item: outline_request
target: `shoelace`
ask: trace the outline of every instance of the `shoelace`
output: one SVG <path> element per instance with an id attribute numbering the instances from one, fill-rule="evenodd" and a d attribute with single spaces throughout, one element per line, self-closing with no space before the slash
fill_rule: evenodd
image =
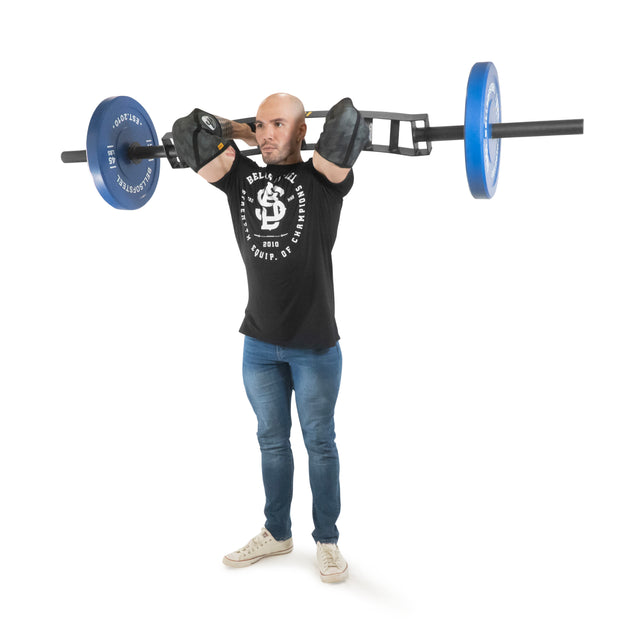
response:
<path id="1" fill-rule="evenodd" d="M 339 569 L 338 564 L 339 552 L 337 546 L 321 546 L 321 561 L 323 570 L 327 570 L 332 568 Z"/>
<path id="2" fill-rule="evenodd" d="M 245 556 L 250 555 L 255 551 L 256 551 L 264 544 L 264 540 L 261 534 L 255 537 L 241 549 L 237 551 L 241 556 Z"/>

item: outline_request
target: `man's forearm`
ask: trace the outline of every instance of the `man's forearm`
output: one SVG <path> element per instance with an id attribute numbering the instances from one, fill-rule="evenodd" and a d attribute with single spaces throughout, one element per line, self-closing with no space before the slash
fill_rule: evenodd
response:
<path id="1" fill-rule="evenodd" d="M 250 146 L 258 146 L 255 134 L 247 123 L 240 123 L 222 118 L 218 117 L 225 133 L 230 130 L 229 138 L 230 137 L 237 140 L 241 140 Z"/>

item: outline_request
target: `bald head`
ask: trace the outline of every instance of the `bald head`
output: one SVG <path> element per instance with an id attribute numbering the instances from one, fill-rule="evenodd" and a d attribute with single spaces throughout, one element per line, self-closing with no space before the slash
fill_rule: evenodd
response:
<path id="1" fill-rule="evenodd" d="M 267 97 L 259 106 L 256 117 L 256 138 L 264 160 L 268 164 L 291 164 L 302 161 L 300 151 L 302 142 L 306 133 L 305 112 L 302 102 L 296 97 L 286 93 L 277 93 Z"/>
<path id="2" fill-rule="evenodd" d="M 268 110 L 270 111 L 275 110 L 285 114 L 295 122 L 304 122 L 305 116 L 305 110 L 303 104 L 299 98 L 287 93 L 277 93 L 269 96 L 261 103 L 258 109 L 258 119 L 261 111 Z"/>

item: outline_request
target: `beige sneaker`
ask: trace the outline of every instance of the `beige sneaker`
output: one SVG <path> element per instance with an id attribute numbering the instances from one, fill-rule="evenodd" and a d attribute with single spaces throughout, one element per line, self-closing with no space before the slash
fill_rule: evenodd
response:
<path id="1" fill-rule="evenodd" d="M 324 582 L 339 582 L 345 580 L 348 576 L 348 565 L 336 544 L 330 544 L 317 542 L 317 559 L 320 571 L 321 580 Z"/>
<path id="2" fill-rule="evenodd" d="M 266 528 L 262 528 L 261 532 L 240 549 L 224 556 L 223 563 L 228 566 L 237 568 L 240 567 L 245 567 L 257 562 L 265 557 L 286 554 L 291 552 L 293 548 L 292 538 L 285 541 L 276 541 Z"/>

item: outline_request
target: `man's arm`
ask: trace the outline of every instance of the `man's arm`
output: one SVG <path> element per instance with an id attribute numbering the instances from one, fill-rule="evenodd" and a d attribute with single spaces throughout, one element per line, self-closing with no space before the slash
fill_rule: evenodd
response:
<path id="1" fill-rule="evenodd" d="M 219 181 L 228 173 L 232 166 L 235 159 L 236 153 L 235 149 L 229 146 L 220 154 L 200 169 L 197 173 L 210 183 Z M 239 123 L 221 118 L 217 118 L 224 130 L 229 131 L 229 137 L 233 139 L 237 139 L 241 140 L 250 146 L 257 146 L 257 142 L 255 134 L 249 125 L 245 123 Z"/>
<path id="2" fill-rule="evenodd" d="M 258 146 L 256 136 L 250 125 L 246 123 L 239 123 L 234 121 L 230 121 L 220 118 L 221 123 L 228 123 L 231 128 L 231 137 L 237 140 L 241 140 L 249 146 Z"/>
<path id="3" fill-rule="evenodd" d="M 370 140 L 369 128 L 361 114 L 356 110 L 350 98 L 345 98 L 339 102 L 328 112 L 323 129 L 315 148 L 312 165 L 332 182 L 339 183 L 345 179 L 360 153 Z"/>
<path id="4" fill-rule="evenodd" d="M 343 168 L 327 160 L 320 155 L 316 149 L 312 159 L 313 165 L 317 171 L 321 173 L 332 183 L 340 183 L 344 181 L 351 170 L 350 168 Z"/>

